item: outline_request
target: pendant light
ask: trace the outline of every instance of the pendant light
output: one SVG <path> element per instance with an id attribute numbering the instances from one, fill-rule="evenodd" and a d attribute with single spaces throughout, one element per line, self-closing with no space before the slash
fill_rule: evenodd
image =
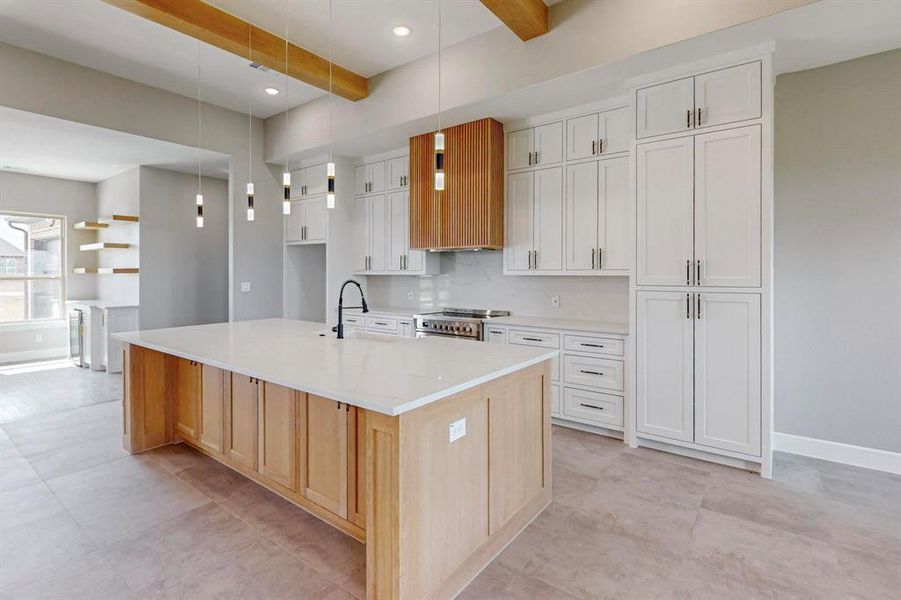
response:
<path id="1" fill-rule="evenodd" d="M 438 0 L 438 33 L 437 38 L 438 42 L 437 61 L 437 94 L 438 116 L 438 129 L 435 134 L 434 139 L 435 166 L 434 179 L 434 189 L 437 191 L 443 191 L 445 187 L 444 156 L 445 150 L 445 136 L 441 129 L 441 23 L 442 1 Z"/>
<path id="2" fill-rule="evenodd" d="M 284 90 L 285 126 L 285 131 L 288 132 L 288 56 L 289 50 L 288 43 L 288 0 L 285 0 L 285 9 L 284 13 L 285 25 L 285 67 Z M 284 172 L 283 173 L 283 202 L 282 207 L 283 211 L 283 215 L 290 215 L 291 211 L 291 204 L 290 200 L 291 192 L 291 175 L 288 168 L 288 156 L 286 152 Z"/>
<path id="3" fill-rule="evenodd" d="M 329 40 L 328 44 L 329 74 L 329 159 L 327 165 L 327 208 L 331 209 L 335 208 L 335 165 L 333 161 L 332 147 L 333 141 L 333 108 L 334 100 L 332 88 L 333 73 L 332 66 L 332 0 L 329 0 Z"/>
<path id="4" fill-rule="evenodd" d="M 253 87 L 251 83 L 249 92 L 248 131 L 248 182 L 246 186 L 247 201 L 246 220 L 251 222 L 255 220 L 254 201 L 254 185 L 252 181 L 252 176 L 253 172 L 252 165 L 252 148 L 253 144 L 252 133 L 252 105 Z M 252 44 L 252 25 L 248 25 L 249 55 L 249 60 L 253 63 Z"/>
<path id="5" fill-rule="evenodd" d="M 197 82 L 198 144 L 197 142 L 198 149 L 202 147 L 202 110 L 201 87 L 201 59 L 202 43 L 198 40 Z M 203 228 L 204 224 L 203 215 L 203 204 L 204 200 L 202 192 L 202 158 L 198 155 L 198 187 L 195 199 L 196 205 L 196 228 Z"/>

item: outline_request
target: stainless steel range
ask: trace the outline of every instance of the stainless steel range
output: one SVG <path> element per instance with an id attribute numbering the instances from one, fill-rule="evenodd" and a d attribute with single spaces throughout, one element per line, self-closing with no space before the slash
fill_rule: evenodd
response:
<path id="1" fill-rule="evenodd" d="M 494 317 L 508 316 L 510 311 L 454 308 L 446 308 L 437 312 L 414 315 L 414 322 L 417 338 L 435 336 L 474 340 L 478 341 L 484 339 L 484 323 Z"/>

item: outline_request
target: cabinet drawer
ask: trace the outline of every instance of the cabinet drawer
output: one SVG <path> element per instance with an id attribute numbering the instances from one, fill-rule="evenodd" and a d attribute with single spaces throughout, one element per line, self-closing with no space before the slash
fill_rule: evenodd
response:
<path id="1" fill-rule="evenodd" d="M 569 350 L 597 354 L 616 356 L 624 356 L 624 344 L 623 340 L 603 338 L 591 336 L 571 335 L 564 335 L 564 349 Z"/>
<path id="2" fill-rule="evenodd" d="M 622 391 L 623 387 L 623 361 L 600 358 L 580 356 L 569 354 L 565 354 L 563 358 L 564 370 L 564 382 L 568 384 Z"/>
<path id="3" fill-rule="evenodd" d="M 574 418 L 593 422 L 602 425 L 623 426 L 623 398 L 619 396 L 570 388 L 563 388 L 563 414 Z"/>
<path id="4" fill-rule="evenodd" d="M 507 344 L 507 330 L 502 328 L 488 327 L 485 332 L 485 341 L 492 343 L 496 343 Z"/>
<path id="5" fill-rule="evenodd" d="M 368 330 L 384 332 L 397 332 L 397 319 L 393 317 L 369 317 L 368 315 L 365 319 L 366 329 Z"/>
<path id="6" fill-rule="evenodd" d="M 554 415 L 561 415 L 563 412 L 561 402 L 560 393 L 560 389 L 559 385 L 551 385 L 551 413 Z"/>
<path id="7" fill-rule="evenodd" d="M 364 317 L 360 315 L 343 315 L 343 321 L 344 325 L 348 327 L 363 328 L 365 323 Z"/>
<path id="8" fill-rule="evenodd" d="M 556 348 L 560 348 L 560 335 L 555 333 L 540 333 L 521 330 L 510 330 L 508 335 L 510 344 Z"/>

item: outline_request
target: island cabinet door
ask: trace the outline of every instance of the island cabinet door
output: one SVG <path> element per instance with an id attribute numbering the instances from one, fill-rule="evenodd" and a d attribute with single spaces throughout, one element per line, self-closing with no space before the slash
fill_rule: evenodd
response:
<path id="1" fill-rule="evenodd" d="M 296 432 L 296 422 L 297 406 L 295 390 L 264 381 L 259 387 L 259 465 L 258 470 L 261 475 L 280 485 L 293 491 L 297 491 Z"/>
<path id="2" fill-rule="evenodd" d="M 365 442 L 366 410 L 351 406 L 348 414 L 347 435 L 347 447 L 348 463 L 347 474 L 348 520 L 365 529 L 366 517 L 366 447 Z"/>
<path id="3" fill-rule="evenodd" d="M 347 520 L 348 514 L 348 405 L 312 394 L 307 394 L 302 400 L 301 421 L 299 429 L 301 433 L 300 470 L 301 485 L 299 491 L 309 500 Z"/>
<path id="4" fill-rule="evenodd" d="M 226 400 L 230 383 L 229 373 L 221 369 L 207 365 L 201 365 L 201 390 L 199 444 L 211 453 L 220 454 L 224 453 Z"/>
<path id="5" fill-rule="evenodd" d="M 258 393 L 259 383 L 257 379 L 233 372 L 229 405 L 227 436 L 227 453 L 229 460 L 236 465 L 255 470 L 257 466 L 258 438 Z"/>
<path id="6" fill-rule="evenodd" d="M 172 388 L 174 399 L 176 419 L 176 430 L 179 436 L 185 437 L 191 440 L 198 440 L 199 436 L 201 384 L 200 364 L 191 360 L 170 356 L 170 367 L 173 379 Z"/>

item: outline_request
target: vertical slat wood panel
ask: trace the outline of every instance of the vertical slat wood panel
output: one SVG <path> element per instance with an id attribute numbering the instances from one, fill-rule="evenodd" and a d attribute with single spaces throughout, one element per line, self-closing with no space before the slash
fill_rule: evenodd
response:
<path id="1" fill-rule="evenodd" d="M 411 247 L 419 249 L 486 248 L 503 248 L 503 166 L 504 162 L 503 125 L 492 119 L 484 119 L 444 129 L 446 142 L 445 167 L 446 189 L 442 192 L 436 192 L 433 185 L 434 163 L 434 132 L 410 138 L 410 217 Z"/>

